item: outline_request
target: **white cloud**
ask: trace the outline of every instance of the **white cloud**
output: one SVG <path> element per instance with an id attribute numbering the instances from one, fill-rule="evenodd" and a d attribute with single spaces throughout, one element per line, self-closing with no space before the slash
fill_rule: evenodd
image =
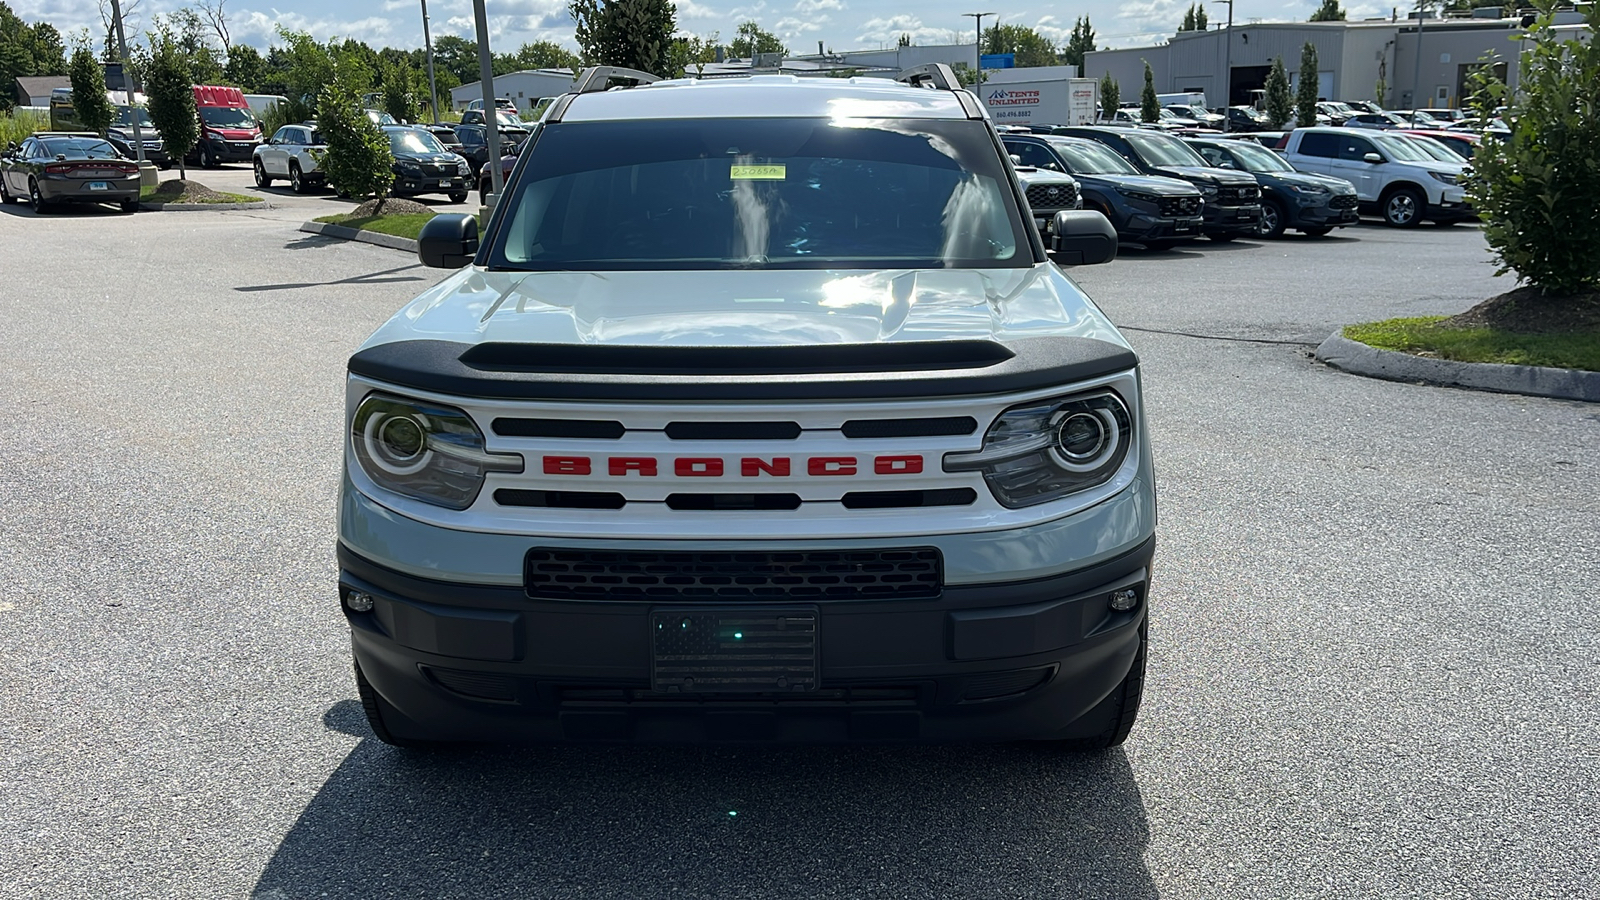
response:
<path id="1" fill-rule="evenodd" d="M 673 0 L 678 20 L 689 19 L 718 19 L 723 15 L 713 8 L 691 0 Z"/>
<path id="2" fill-rule="evenodd" d="M 810 14 L 822 10 L 828 10 L 841 11 L 847 8 L 846 4 L 840 0 L 799 0 L 794 7 L 795 12 L 803 14 Z"/>
<path id="3" fill-rule="evenodd" d="M 828 16 L 822 16 L 815 19 L 805 20 L 791 17 L 779 20 L 774 27 L 777 34 L 781 37 L 789 38 L 801 36 L 808 33 L 820 31 L 830 22 Z"/>

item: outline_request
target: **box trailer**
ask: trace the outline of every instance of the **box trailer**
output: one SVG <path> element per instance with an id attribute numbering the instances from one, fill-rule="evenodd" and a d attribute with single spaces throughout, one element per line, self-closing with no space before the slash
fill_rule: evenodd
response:
<path id="1" fill-rule="evenodd" d="M 1098 83 L 1092 78 L 1056 78 L 1033 81 L 1012 81 L 979 85 L 976 92 L 997 125 L 1066 125 L 1089 124 L 1094 118 Z"/>

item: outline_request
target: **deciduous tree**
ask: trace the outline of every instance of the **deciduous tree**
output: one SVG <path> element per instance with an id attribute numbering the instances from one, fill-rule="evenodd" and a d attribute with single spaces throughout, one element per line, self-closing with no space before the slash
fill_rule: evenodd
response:
<path id="1" fill-rule="evenodd" d="M 1346 19 L 1346 13 L 1340 4 L 1338 0 L 1322 0 L 1321 6 L 1310 16 L 1310 22 L 1337 21 L 1342 21 Z"/>
<path id="2" fill-rule="evenodd" d="M 1016 67 L 1054 66 L 1058 63 L 1057 47 L 1052 40 L 1029 27 L 1018 25 L 994 25 L 984 31 L 983 54 L 1014 54 Z"/>
<path id="3" fill-rule="evenodd" d="M 86 38 L 74 51 L 69 67 L 69 73 L 75 117 L 83 128 L 105 137 L 116 112 L 108 99 L 104 70 L 89 47 Z"/>
<path id="4" fill-rule="evenodd" d="M 200 135 L 193 88 L 194 82 L 189 66 L 189 57 L 183 52 L 170 32 L 159 28 L 150 38 L 149 56 L 144 68 L 144 82 L 149 114 L 153 124 L 161 136 L 170 155 L 179 162 L 180 178 L 187 179 L 185 158 L 195 145 Z"/>
<path id="5" fill-rule="evenodd" d="M 572 0 L 568 10 L 576 23 L 575 37 L 581 49 L 584 65 L 605 65 L 625 67 L 665 77 L 676 75 L 673 36 L 676 31 L 675 8 L 670 0 Z"/>
<path id="6" fill-rule="evenodd" d="M 735 38 L 730 42 L 730 51 L 734 57 L 749 59 L 760 53 L 787 53 L 787 49 L 781 40 L 775 35 L 762 29 L 756 21 L 747 21 L 738 27 Z"/>
<path id="7" fill-rule="evenodd" d="M 335 77 L 318 95 L 318 128 L 328 148 L 318 164 L 333 187 L 357 199 L 386 198 L 394 180 L 393 166 L 394 160 L 388 137 L 362 110 L 358 92 L 352 89 L 344 77 Z"/>

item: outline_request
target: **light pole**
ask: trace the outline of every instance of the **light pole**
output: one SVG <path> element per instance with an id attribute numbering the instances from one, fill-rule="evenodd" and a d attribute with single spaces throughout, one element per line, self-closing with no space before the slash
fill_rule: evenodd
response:
<path id="1" fill-rule="evenodd" d="M 503 180 L 500 137 L 498 127 L 498 109 L 495 102 L 492 78 L 492 59 L 489 48 L 489 39 L 484 0 L 474 0 L 474 4 L 484 118 L 486 126 L 486 140 L 489 157 L 487 163 L 491 169 L 491 189 L 494 197 L 498 198 L 503 188 Z"/>
<path id="2" fill-rule="evenodd" d="M 1225 64 L 1223 84 L 1224 96 L 1223 130 L 1226 134 L 1231 131 L 1231 118 L 1228 113 L 1232 106 L 1231 83 L 1231 26 L 1233 15 L 1234 0 L 1209 0 L 1213 3 L 1225 3 L 1228 8 L 1228 16 L 1225 34 Z"/>
<path id="3" fill-rule="evenodd" d="M 146 161 L 139 119 L 138 108 L 135 103 L 135 83 L 128 55 L 124 27 L 119 0 L 111 0 L 116 33 L 119 49 L 119 55 L 122 66 L 124 91 L 126 95 L 132 127 L 137 161 L 142 171 Z"/>
<path id="4" fill-rule="evenodd" d="M 975 83 L 980 80 L 982 51 L 981 44 L 981 18 L 988 16 L 996 16 L 999 14 L 992 12 L 980 12 L 976 13 L 963 13 L 962 17 L 973 17 L 975 21 L 975 62 L 974 77 Z"/>
<path id="5" fill-rule="evenodd" d="M 1425 0 L 1417 0 L 1417 35 L 1415 55 L 1412 100 L 1412 112 L 1410 117 L 1412 126 L 1416 126 L 1415 110 L 1423 107 L 1419 104 L 1421 84 L 1420 79 L 1420 70 L 1422 57 L 1421 52 L 1426 6 Z"/>
<path id="6" fill-rule="evenodd" d="M 422 19 L 424 31 L 426 58 L 430 90 L 430 112 L 435 122 L 441 121 L 437 107 L 437 95 L 435 77 L 434 60 L 431 42 L 429 17 L 427 11 L 426 0 L 421 0 Z"/>

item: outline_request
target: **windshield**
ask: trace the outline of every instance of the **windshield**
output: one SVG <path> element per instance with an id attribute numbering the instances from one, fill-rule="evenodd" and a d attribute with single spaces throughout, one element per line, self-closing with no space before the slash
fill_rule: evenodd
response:
<path id="1" fill-rule="evenodd" d="M 437 139 L 427 132 L 396 129 L 388 131 L 392 152 L 397 155 L 438 154 L 447 152 Z"/>
<path id="2" fill-rule="evenodd" d="M 245 129 L 253 129 L 256 123 L 251 111 L 247 109 L 205 106 L 199 108 L 200 117 L 206 125 L 216 128 Z"/>
<path id="3" fill-rule="evenodd" d="M 1392 158 L 1404 161 L 1415 162 L 1431 162 L 1436 160 L 1433 156 L 1418 146 L 1409 138 L 1388 134 L 1378 134 L 1371 138 Z"/>
<path id="4" fill-rule="evenodd" d="M 1138 171 L 1121 157 L 1098 143 L 1076 142 L 1061 142 L 1052 144 L 1065 161 L 1070 174 L 1082 174 L 1087 175 L 1100 174 L 1137 175 Z"/>
<path id="5" fill-rule="evenodd" d="M 1204 167 L 1208 165 L 1193 150 L 1176 138 L 1157 135 L 1135 134 L 1127 134 L 1125 138 L 1139 156 L 1147 165 L 1166 166 L 1185 166 Z"/>
<path id="6" fill-rule="evenodd" d="M 1241 163 L 1246 172 L 1286 172 L 1295 170 L 1281 157 L 1272 151 L 1245 141 L 1235 141 L 1227 148 Z"/>
<path id="7" fill-rule="evenodd" d="M 392 115 L 386 112 L 375 110 L 365 110 L 367 117 L 376 124 L 381 125 L 390 125 L 399 124 Z"/>
<path id="8" fill-rule="evenodd" d="M 137 125 L 142 128 L 155 128 L 146 108 L 140 107 L 117 106 L 117 116 L 111 125 L 117 127 L 130 128 L 134 126 L 135 112 L 137 115 Z"/>
<path id="9" fill-rule="evenodd" d="M 1462 158 L 1439 141 L 1430 137 L 1418 135 L 1412 135 L 1405 138 L 1409 143 L 1420 148 L 1429 155 L 1439 161 L 1459 163 Z"/>
<path id="10" fill-rule="evenodd" d="M 120 159 L 120 155 L 112 145 L 104 141 L 84 138 L 85 139 L 54 139 L 41 141 L 48 156 L 64 156 L 70 159 Z"/>
<path id="11" fill-rule="evenodd" d="M 995 268 L 1032 266 L 1021 215 L 985 123 L 965 120 L 834 119 L 753 119 L 739 118 L 562 123 L 545 127 L 526 152 L 532 155 L 490 256 L 491 266 L 534 271 L 769 269 Z"/>

